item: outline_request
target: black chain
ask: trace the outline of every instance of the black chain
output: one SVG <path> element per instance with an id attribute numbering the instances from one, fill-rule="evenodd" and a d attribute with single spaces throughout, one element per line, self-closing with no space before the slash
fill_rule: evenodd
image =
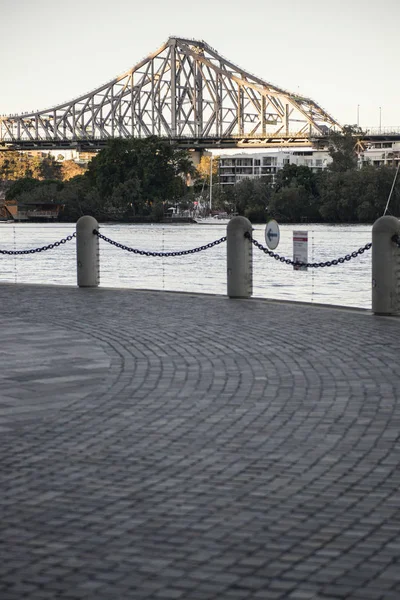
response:
<path id="1" fill-rule="evenodd" d="M 74 233 L 61 240 L 45 246 L 33 249 L 11 251 L 13 250 L 0 250 L 0 254 L 9 255 L 18 255 L 31 254 L 48 250 L 55 248 L 71 240 L 76 237 L 76 231 Z"/>
<path id="2" fill-rule="evenodd" d="M 99 232 L 95 229 L 92 233 L 96 235 L 101 239 L 116 247 L 129 252 L 145 256 L 160 257 L 164 257 L 181 256 L 189 254 L 193 254 L 213 247 L 226 241 L 226 236 L 208 244 L 193 249 L 180 251 L 164 252 L 154 252 L 135 249 L 124 245 L 117 242 L 106 237 Z"/>
<path id="3" fill-rule="evenodd" d="M 391 237 L 393 238 L 391 238 L 394 243 L 400 248 L 400 235 L 396 234 Z"/>
<path id="4" fill-rule="evenodd" d="M 304 267 L 317 268 L 328 267 L 344 263 L 362 254 L 367 250 L 368 250 L 372 247 L 372 243 L 368 243 L 363 247 L 343 257 L 329 261 L 317 263 L 307 263 L 299 261 L 294 261 L 285 257 L 275 253 L 269 250 L 253 239 L 250 233 L 248 231 L 244 234 L 247 239 L 250 239 L 252 243 L 266 254 L 275 259 L 283 263 L 299 267 Z"/>

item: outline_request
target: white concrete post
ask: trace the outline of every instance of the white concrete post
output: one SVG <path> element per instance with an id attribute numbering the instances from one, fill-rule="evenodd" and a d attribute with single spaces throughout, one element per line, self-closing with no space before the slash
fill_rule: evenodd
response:
<path id="1" fill-rule="evenodd" d="M 372 311 L 376 314 L 388 315 L 395 314 L 400 314 L 400 248 L 391 240 L 394 235 L 400 235 L 400 220 L 391 216 L 383 216 L 374 223 L 372 231 Z"/>
<path id="2" fill-rule="evenodd" d="M 249 220 L 244 217 L 239 216 L 231 218 L 227 226 L 227 293 L 230 298 L 250 298 L 252 294 L 252 244 L 249 238 L 245 238 L 245 232 L 252 234 L 252 226 Z"/>
<path id="3" fill-rule="evenodd" d="M 76 228 L 77 265 L 77 283 L 79 287 L 97 287 L 100 281 L 99 268 L 99 239 L 97 235 L 93 234 L 93 229 L 99 230 L 99 225 L 96 219 L 90 216 L 83 216 L 77 221 Z"/>

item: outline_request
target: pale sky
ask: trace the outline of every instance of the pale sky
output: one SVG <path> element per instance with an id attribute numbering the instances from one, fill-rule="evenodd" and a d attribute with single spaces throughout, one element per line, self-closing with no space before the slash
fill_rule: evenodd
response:
<path id="1" fill-rule="evenodd" d="M 400 0 L 329 0 L 202 0 L 189 2 L 173 0 L 112 0 L 71 0 L 64 2 L 49 0 L 0 0 L 0 114 L 18 113 L 47 108 L 84 94 L 126 71 L 173 36 L 204 40 L 221 54 L 244 69 L 275 85 L 312 98 L 342 124 L 356 124 L 358 112 L 360 127 L 379 127 L 400 126 L 399 28 L 400 24 Z"/>

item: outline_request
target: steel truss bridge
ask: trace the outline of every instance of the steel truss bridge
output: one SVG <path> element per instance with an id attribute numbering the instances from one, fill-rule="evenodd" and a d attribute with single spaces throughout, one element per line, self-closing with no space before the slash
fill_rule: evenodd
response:
<path id="1" fill-rule="evenodd" d="M 36 112 L 0 117 L 0 149 L 48 149 L 77 148 L 81 150 L 100 149 L 112 138 L 146 137 L 154 135 L 175 141 L 183 148 L 224 148 L 311 145 L 313 139 L 325 138 L 332 130 L 341 131 L 341 125 L 311 99 L 279 88 L 245 71 L 221 56 L 205 42 L 173 37 L 158 49 L 127 72 L 93 91 L 72 101 Z"/>

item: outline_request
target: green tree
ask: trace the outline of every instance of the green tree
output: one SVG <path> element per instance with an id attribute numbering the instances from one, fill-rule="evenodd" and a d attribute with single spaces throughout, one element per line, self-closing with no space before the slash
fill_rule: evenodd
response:
<path id="1" fill-rule="evenodd" d="M 28 193 L 32 191 L 36 186 L 40 185 L 39 181 L 35 179 L 31 178 L 24 177 L 15 181 L 7 190 L 5 196 L 6 200 L 12 200 L 16 199 L 23 193 Z"/>
<path id="2" fill-rule="evenodd" d="M 306 220 L 312 222 L 319 221 L 321 218 L 319 210 L 319 193 L 318 184 L 319 174 L 315 174 L 308 166 L 298 166 L 294 164 L 284 165 L 282 170 L 278 171 L 272 193 L 269 205 L 269 212 L 271 216 L 278 219 L 283 222 L 300 222 Z"/>
<path id="3" fill-rule="evenodd" d="M 123 220 L 128 219 L 144 212 L 144 204 L 141 193 L 141 185 L 137 177 L 126 181 L 117 185 L 114 189 L 110 199 L 110 218 L 118 220 Z M 151 204 L 149 204 L 148 212 L 150 212 L 150 208 Z"/>
<path id="4" fill-rule="evenodd" d="M 302 187 L 305 191 L 313 196 L 318 196 L 318 175 L 313 172 L 308 166 L 297 165 L 293 164 L 287 164 L 277 173 L 275 183 L 273 187 L 274 191 L 277 192 L 283 188 L 292 187 Z"/>
<path id="5" fill-rule="evenodd" d="M 396 174 L 396 169 L 390 166 L 383 166 L 378 168 L 371 166 L 366 166 L 357 172 L 359 194 L 358 195 L 356 210 L 357 219 L 361 222 L 372 222 L 383 215 L 391 190 Z M 400 181 L 397 181 L 392 194 L 387 214 L 393 214 L 398 216 L 400 213 L 400 196 L 399 192 L 400 188 Z"/>
<path id="6" fill-rule="evenodd" d="M 357 127 L 348 125 L 343 127 L 342 132 L 334 132 L 330 134 L 328 141 L 328 147 L 329 153 L 332 158 L 332 162 L 328 166 L 328 170 L 335 172 L 343 172 L 356 169 L 358 164 L 357 147 L 359 141 L 362 136 L 362 130 Z"/>
<path id="7" fill-rule="evenodd" d="M 254 179 L 246 178 L 235 185 L 231 195 L 235 209 L 239 214 L 245 216 L 253 221 L 261 222 L 265 222 L 268 214 L 267 211 L 271 196 L 271 183 L 268 177 Z"/>
<path id="8" fill-rule="evenodd" d="M 175 146 L 155 137 L 143 139 L 113 140 L 90 162 L 87 173 L 87 177 L 92 187 L 96 187 L 103 200 L 111 198 L 115 189 L 129 181 L 140 181 L 140 191 L 142 202 L 148 206 L 155 202 L 171 200 L 182 196 L 186 187 L 186 180 L 189 175 L 194 175 L 195 169 L 186 151 L 179 150 Z M 127 198 L 128 206 L 132 200 Z"/>
<path id="9" fill-rule="evenodd" d="M 383 214 L 395 175 L 395 169 L 391 167 L 380 167 L 366 166 L 361 169 L 338 172 L 331 172 L 327 171 L 321 175 L 319 182 L 320 202 L 320 212 L 323 219 L 330 222 L 372 222 Z M 390 206 L 395 214 L 399 214 L 399 182 L 394 189 Z"/>
<path id="10" fill-rule="evenodd" d="M 65 221 L 77 221 L 81 216 L 90 215 L 94 217 L 99 221 L 104 220 L 108 220 L 107 207 L 103 201 L 95 188 L 91 188 L 87 179 L 82 175 L 73 178 L 65 183 L 63 188 L 59 194 L 59 200 L 63 207 L 61 215 L 61 219 Z"/>
<path id="11" fill-rule="evenodd" d="M 283 187 L 273 193 L 271 199 L 269 206 L 269 214 L 281 222 L 290 222 L 294 223 L 306 220 L 311 222 L 320 221 L 320 216 L 318 206 L 317 199 L 308 192 L 304 186 L 298 186 L 292 185 L 288 187 Z"/>
<path id="12" fill-rule="evenodd" d="M 39 179 L 47 180 L 54 179 L 61 179 L 61 164 L 50 154 L 49 154 L 41 158 L 39 165 Z"/>
<path id="13" fill-rule="evenodd" d="M 60 197 L 59 193 L 63 186 L 61 182 L 50 180 L 46 181 L 40 182 L 29 190 L 21 193 L 17 196 L 18 204 L 24 205 L 31 204 L 60 204 Z"/>

